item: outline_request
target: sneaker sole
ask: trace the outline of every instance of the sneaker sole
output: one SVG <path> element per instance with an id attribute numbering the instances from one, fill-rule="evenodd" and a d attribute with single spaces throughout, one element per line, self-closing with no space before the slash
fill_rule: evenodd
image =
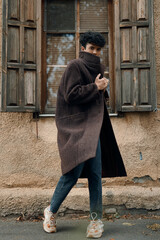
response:
<path id="1" fill-rule="evenodd" d="M 51 231 L 51 229 L 46 227 L 44 223 L 43 226 L 43 228 L 45 232 L 50 233 L 56 233 L 56 229 L 52 229 Z"/>
<path id="2" fill-rule="evenodd" d="M 88 233 L 86 237 L 89 238 L 100 238 L 102 235 L 102 233 L 100 233 L 96 235 L 95 235 Z"/>

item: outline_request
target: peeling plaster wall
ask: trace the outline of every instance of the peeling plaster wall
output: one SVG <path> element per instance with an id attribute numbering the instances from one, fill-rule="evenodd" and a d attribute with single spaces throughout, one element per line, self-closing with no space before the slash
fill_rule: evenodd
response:
<path id="1" fill-rule="evenodd" d="M 36 122 L 32 119 L 32 114 L 16 113 L 0 113 L 1 132 L 0 143 L 1 148 L 0 155 L 1 166 L 0 171 L 0 186 L 10 187 L 35 186 L 41 187 L 42 186 L 52 186 L 55 181 L 60 173 L 60 165 L 57 147 L 56 138 L 56 133 L 54 121 L 53 119 L 42 120 L 38 122 L 39 133 L 39 137 L 37 139 Z"/>
<path id="2" fill-rule="evenodd" d="M 160 4 L 159 0 L 154 0 L 154 16 L 155 32 L 155 40 L 156 56 L 156 71 L 157 87 L 157 105 L 159 109 L 160 112 L 160 40 L 159 42 L 160 36 Z"/>
<path id="3" fill-rule="evenodd" d="M 160 177 L 160 171 L 159 166 L 160 162 L 159 158 L 160 154 L 160 145 L 159 141 L 160 127 L 159 125 L 160 121 L 160 112 L 156 113 L 145 113 L 141 114 L 137 113 L 125 114 L 124 119 L 113 119 L 112 122 L 117 139 L 127 170 L 129 176 L 138 177 L 148 175 L 155 180 Z"/>
<path id="4" fill-rule="evenodd" d="M 4 113 L 0 112 L 0 119 L 0 187 L 41 187 L 49 188 L 56 185 L 56 183 L 61 174 L 60 161 L 57 146 L 57 132 L 54 118 L 40 119 L 37 123 L 33 118 L 31 113 Z M 125 114 L 123 118 L 111 118 L 111 119 L 115 133 L 128 174 L 128 178 L 107 179 L 106 184 L 134 184 L 131 179 L 137 177 L 150 176 L 158 184 L 160 176 L 160 109 L 158 112 L 150 113 L 131 113 Z M 156 64 L 158 107 L 160 106 L 160 26 L 160 7 L 159 0 L 154 1 L 155 22 Z M 0 8 L 0 26 L 2 23 L 1 19 L 2 13 L 1 6 Z M 1 46 L 1 31 L 0 33 L 0 48 Z M 1 47 L 0 49 L 0 61 L 1 59 Z M 0 6 L 2 5 L 2 0 L 0 0 Z"/>
<path id="5" fill-rule="evenodd" d="M 2 0 L 0 0 L 0 111 L 1 109 L 1 75 L 2 67 L 1 62 L 2 58 L 1 60 L 2 52 L 2 26 L 1 28 L 2 24 Z"/>

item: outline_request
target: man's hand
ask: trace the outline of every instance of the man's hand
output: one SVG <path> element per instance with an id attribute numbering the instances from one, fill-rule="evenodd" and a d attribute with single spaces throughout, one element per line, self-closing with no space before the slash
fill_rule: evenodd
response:
<path id="1" fill-rule="evenodd" d="M 97 85 L 98 90 L 106 90 L 104 89 L 108 86 L 109 80 L 104 77 L 100 79 L 101 74 L 98 74 L 95 80 L 95 84 Z"/>

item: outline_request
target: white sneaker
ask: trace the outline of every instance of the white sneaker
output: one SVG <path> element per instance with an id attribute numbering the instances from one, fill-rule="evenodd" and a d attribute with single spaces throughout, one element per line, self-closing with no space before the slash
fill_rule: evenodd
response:
<path id="1" fill-rule="evenodd" d="M 96 214 L 96 216 L 94 219 L 93 217 L 93 212 L 91 215 L 92 220 L 93 219 L 90 223 L 87 228 L 87 236 L 85 237 L 90 238 L 99 238 L 101 237 L 103 232 L 104 232 L 104 225 L 100 219 L 96 220 L 97 215 L 95 212 L 94 214 Z"/>
<path id="2" fill-rule="evenodd" d="M 55 214 L 53 214 L 50 210 L 50 206 L 48 206 L 44 211 L 44 216 L 45 218 L 43 223 L 43 227 L 44 231 L 48 232 L 49 233 L 55 233 L 56 231 L 56 223 Z"/>

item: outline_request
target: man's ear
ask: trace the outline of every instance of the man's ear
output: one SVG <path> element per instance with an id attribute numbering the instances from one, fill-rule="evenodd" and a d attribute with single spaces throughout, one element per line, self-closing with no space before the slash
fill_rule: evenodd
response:
<path id="1" fill-rule="evenodd" d="M 81 46 L 81 51 L 84 51 L 85 49 L 85 47 L 83 46 Z"/>

